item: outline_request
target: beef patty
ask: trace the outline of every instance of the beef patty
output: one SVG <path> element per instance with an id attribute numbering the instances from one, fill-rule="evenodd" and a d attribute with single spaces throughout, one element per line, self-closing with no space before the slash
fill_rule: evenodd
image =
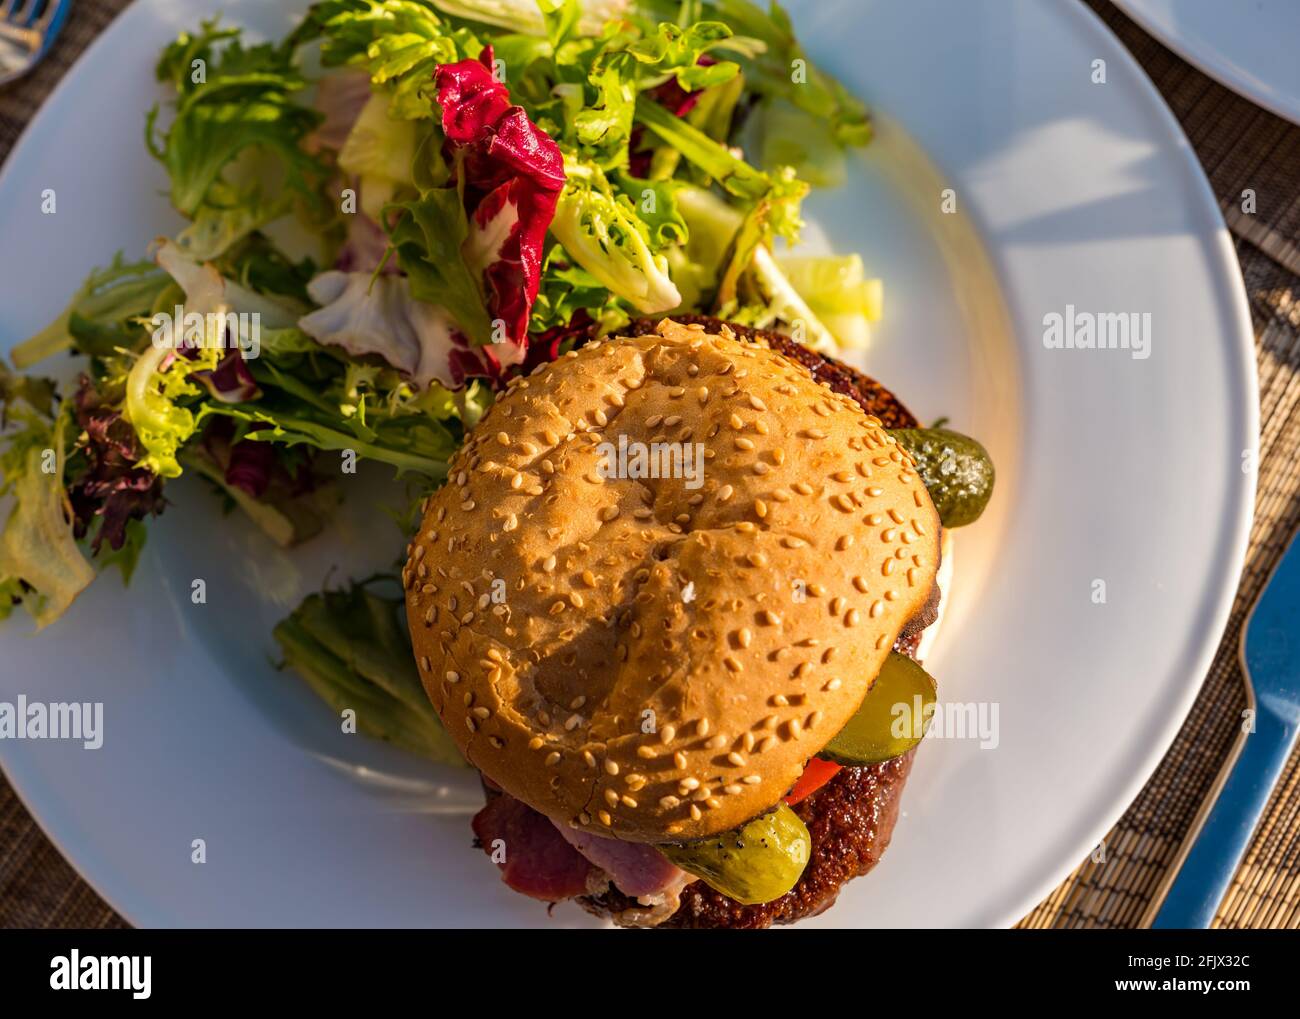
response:
<path id="1" fill-rule="evenodd" d="M 869 871 L 884 854 L 897 819 L 902 790 L 911 766 L 914 750 L 890 761 L 866 767 L 844 767 L 825 785 L 792 808 L 808 828 L 811 839 L 810 860 L 797 885 L 782 897 L 767 903 L 743 906 L 698 880 L 682 891 L 680 908 L 658 926 L 681 928 L 763 928 L 819 914 L 833 904 L 844 883 Z M 858 370 L 806 348 L 781 334 L 732 325 L 735 335 L 765 343 L 809 369 L 814 377 L 850 397 L 888 428 L 917 428 L 917 419 L 891 392 Z M 934 620 L 940 595 L 937 584 L 926 607 L 902 629 L 894 649 L 915 658 L 921 631 Z M 608 918 L 638 907 L 637 901 L 611 888 L 604 893 L 576 899 L 588 911 Z M 688 324 L 695 322 L 716 333 L 725 322 L 704 316 L 685 316 L 674 320 Z M 653 332 L 657 322 L 642 319 L 631 326 L 633 336 Z"/>

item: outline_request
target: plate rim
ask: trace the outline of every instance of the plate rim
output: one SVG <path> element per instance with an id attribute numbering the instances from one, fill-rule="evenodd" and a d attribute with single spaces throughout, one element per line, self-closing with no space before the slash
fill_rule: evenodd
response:
<path id="1" fill-rule="evenodd" d="M 1116 7 L 1142 30 L 1194 68 L 1247 101 L 1293 124 L 1300 126 L 1300 95 L 1289 103 L 1283 96 L 1258 88 L 1264 83 L 1239 72 L 1231 64 L 1222 62 L 1211 49 L 1191 43 L 1157 22 L 1142 5 L 1134 0 L 1112 0 Z"/>
<path id="2" fill-rule="evenodd" d="M 1255 513 L 1258 471 L 1243 472 L 1244 482 L 1235 506 L 1236 515 L 1227 560 L 1233 567 L 1229 578 L 1219 587 L 1212 612 L 1213 625 L 1205 632 L 1214 638 L 1203 637 L 1192 675 L 1198 677 L 1185 685 L 1177 706 L 1157 738 L 1151 739 L 1141 767 L 1134 769 L 1108 821 L 1098 825 L 1090 838 L 1051 876 L 1030 887 L 1033 894 L 991 926 L 1008 929 L 1027 916 L 1073 873 L 1135 802 L 1175 742 L 1202 691 L 1225 635 L 1245 565 Z M 1195 186 L 1217 225 L 1213 237 L 1204 237 L 1206 251 L 1219 257 L 1218 267 L 1235 320 L 1236 334 L 1232 338 L 1247 396 L 1240 421 L 1236 421 L 1258 446 L 1260 415 L 1255 333 L 1244 279 L 1231 234 L 1206 173 L 1180 122 L 1142 65 L 1100 15 L 1087 4 L 1080 2 L 1064 6 L 1088 30 L 1104 35 L 1116 51 L 1121 64 L 1131 73 L 1163 126 L 1179 144 L 1179 157 L 1193 166 Z"/>

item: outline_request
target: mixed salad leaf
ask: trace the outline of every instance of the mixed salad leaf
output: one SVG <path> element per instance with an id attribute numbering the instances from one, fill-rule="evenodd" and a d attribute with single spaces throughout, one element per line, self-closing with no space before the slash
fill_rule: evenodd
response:
<path id="1" fill-rule="evenodd" d="M 410 502 L 395 515 L 410 527 L 419 501 L 445 478 L 449 457 L 512 375 L 644 316 L 711 314 L 789 332 L 808 345 L 865 344 L 881 293 L 858 259 L 788 255 L 802 228 L 800 205 L 810 188 L 837 181 L 846 152 L 871 138 L 865 107 L 805 56 L 781 7 L 724 0 L 320 0 L 286 39 L 259 43 L 215 19 L 183 33 L 160 54 L 155 73 L 166 98 L 146 116 L 144 142 L 166 173 L 171 202 L 187 223 L 178 233 L 93 272 L 54 321 L 16 348 L 0 379 L 0 470 L 9 507 L 0 537 L 0 616 L 23 604 L 42 627 L 56 620 L 103 569 L 115 564 L 129 581 L 152 518 L 166 509 L 170 487 L 196 475 L 238 511 L 229 526 L 258 527 L 286 547 L 327 532 L 342 494 L 340 462 L 369 459 L 404 479 Z M 362 726 L 441 760 L 448 754 L 409 662 L 395 604 L 369 583 L 311 597 L 276 630 L 286 660 L 330 703 L 371 704 Z M 76 382 L 59 386 L 42 375 L 57 354 L 77 358 Z"/>

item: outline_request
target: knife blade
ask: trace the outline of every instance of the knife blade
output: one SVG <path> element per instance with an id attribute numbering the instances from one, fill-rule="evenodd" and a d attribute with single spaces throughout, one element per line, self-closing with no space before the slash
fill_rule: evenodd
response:
<path id="1" fill-rule="evenodd" d="M 1161 928 L 1208 927 L 1214 918 L 1296 742 L 1300 724 L 1300 538 L 1294 537 L 1246 620 L 1239 652 L 1244 674 L 1249 713 L 1243 720 L 1243 729 L 1212 791 L 1188 834 L 1174 867 L 1149 907 L 1142 926 Z"/>

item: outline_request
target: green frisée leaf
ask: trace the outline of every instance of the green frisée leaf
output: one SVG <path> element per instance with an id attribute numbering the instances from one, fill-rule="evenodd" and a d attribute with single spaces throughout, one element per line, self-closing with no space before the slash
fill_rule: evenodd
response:
<path id="1" fill-rule="evenodd" d="M 451 26 L 430 4 L 413 0 L 328 0 L 314 5 L 293 39 L 296 44 L 320 37 L 322 62 L 328 67 L 351 66 L 366 70 L 373 84 L 381 87 L 391 96 L 390 117 L 411 120 L 436 118 L 434 72 L 439 65 L 453 63 L 466 57 L 477 57 L 483 45 L 471 30 Z"/>
<path id="2" fill-rule="evenodd" d="M 310 596 L 273 630 L 286 666 L 295 671 L 334 712 L 355 711 L 359 730 L 440 763 L 461 766 L 466 763 L 434 711 L 422 687 L 406 625 L 404 602 L 395 578 L 374 578 L 339 590 L 329 590 Z M 395 588 L 396 594 L 386 594 L 384 588 Z"/>
<path id="3" fill-rule="evenodd" d="M 727 25 L 717 21 L 697 21 L 684 28 L 672 22 L 660 22 L 654 32 L 630 42 L 626 51 L 635 59 L 664 77 L 673 77 L 684 91 L 690 92 L 725 84 L 740 74 L 739 64 L 729 61 L 701 62 L 701 58 L 734 35 Z"/>
<path id="4" fill-rule="evenodd" d="M 770 182 L 767 175 L 735 155 L 726 147 L 660 105 L 643 96 L 638 98 L 636 106 L 636 118 L 664 143 L 680 152 L 684 158 L 704 171 L 729 193 L 741 199 L 757 201 L 770 189 Z"/>
<path id="5" fill-rule="evenodd" d="M 681 304 L 681 296 L 670 277 L 666 258 L 652 252 L 649 231 L 627 196 L 615 193 L 604 173 L 591 162 L 565 157 L 566 180 L 550 231 L 573 259 L 601 283 L 641 312 L 649 314 L 672 310 Z"/>
<path id="6" fill-rule="evenodd" d="M 57 619 L 97 574 L 78 546 L 64 488 L 68 416 L 61 407 L 53 421 L 29 407 L 17 406 L 6 396 L 5 411 L 23 424 L 18 434 L 8 436 L 8 444 L 0 458 L 1 492 L 13 496 L 13 506 L 0 533 L 0 619 L 7 617 L 16 603 L 24 604 L 40 629 Z"/>
<path id="7" fill-rule="evenodd" d="M 401 266 L 410 279 L 411 293 L 416 299 L 444 307 L 466 336 L 477 346 L 492 342 L 492 325 L 480 285 L 463 258 L 463 246 L 469 233 L 468 219 L 458 190 L 454 188 L 432 188 L 418 199 L 396 204 L 393 208 L 406 213 L 390 232 L 390 239 L 397 251 Z"/>
<path id="8" fill-rule="evenodd" d="M 807 57 L 795 36 L 789 17 L 777 3 L 772 2 L 766 11 L 749 0 L 708 0 L 703 9 L 726 23 L 749 44 L 736 54 L 748 87 L 769 99 L 784 99 L 804 114 L 800 130 L 820 131 L 827 127 L 834 142 L 840 146 L 862 146 L 871 139 L 871 126 L 866 108 L 839 81 L 817 68 Z"/>
<path id="9" fill-rule="evenodd" d="M 131 425 L 145 452 L 139 465 L 164 478 L 179 477 L 183 469 L 177 460 L 177 452 L 195 433 L 197 425 L 195 414 L 185 405 L 187 399 L 201 396 L 204 390 L 190 378 L 196 371 L 216 369 L 220 353 L 214 345 L 200 349 L 193 358 L 178 356 L 175 351 L 163 346 L 150 346 L 136 360 L 126 377 L 124 416 Z"/>
<path id="10" fill-rule="evenodd" d="M 316 189 L 325 175 L 325 166 L 303 148 L 302 141 L 320 123 L 321 115 L 296 100 L 307 83 L 294 63 L 294 49 L 288 44 L 243 45 L 240 30 L 222 28 L 214 20 L 204 22 L 197 33 L 184 32 L 162 54 L 155 70 L 159 81 L 171 84 L 177 92 L 174 117 L 165 131 L 159 132 L 159 107 L 155 106 L 147 119 L 146 140 L 151 152 L 165 165 L 171 181 L 171 199 L 177 210 L 197 223 L 189 238 L 204 259 L 214 257 L 229 244 L 284 213 L 294 198 L 319 205 Z"/>
<path id="11" fill-rule="evenodd" d="M 39 333 L 15 347 L 11 354 L 14 366 L 22 370 L 56 353 L 73 348 L 90 355 L 102 356 L 119 347 L 132 347 L 142 334 L 136 319 L 146 317 L 168 285 L 168 277 L 149 260 L 127 263 L 119 252 L 107 268 L 93 270 L 60 315 Z"/>
<path id="12" fill-rule="evenodd" d="M 439 481 L 447 476 L 447 462 L 458 444 L 446 428 L 434 419 L 419 414 L 398 418 L 374 428 L 367 425 L 364 414 L 327 423 L 324 411 L 301 405 L 288 409 L 275 406 L 269 400 L 247 405 L 205 404 L 202 414 L 229 416 L 248 429 L 243 438 L 258 442 L 272 442 L 289 447 L 304 446 L 335 452 L 351 451 L 359 459 L 367 459 L 388 464 L 396 469 L 397 477 L 412 472 Z"/>

